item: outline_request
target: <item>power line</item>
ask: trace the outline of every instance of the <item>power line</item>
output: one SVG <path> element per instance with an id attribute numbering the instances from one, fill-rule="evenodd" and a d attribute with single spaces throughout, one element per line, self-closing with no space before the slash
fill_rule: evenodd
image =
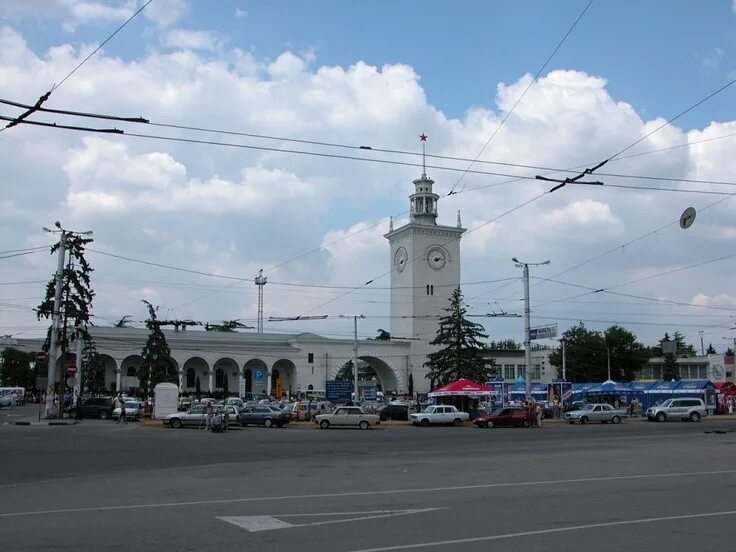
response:
<path id="1" fill-rule="evenodd" d="M 497 135 L 516 108 L 545 69 L 553 57 L 557 52 L 593 3 L 593 0 L 589 0 L 589 2 L 578 16 L 571 26 L 546 59 L 533 78 L 513 105 L 496 128 L 493 133 L 483 146 L 472 162 L 468 166 L 466 171 L 462 173 L 459 179 L 452 187 L 447 195 L 452 195 L 455 189 L 460 183 L 478 158 L 480 157 L 491 142 Z"/>

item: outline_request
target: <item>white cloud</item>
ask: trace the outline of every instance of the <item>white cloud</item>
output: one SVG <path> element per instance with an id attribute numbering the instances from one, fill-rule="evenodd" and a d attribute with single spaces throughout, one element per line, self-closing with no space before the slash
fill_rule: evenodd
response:
<path id="1" fill-rule="evenodd" d="M 235 11 L 235 16 L 240 19 L 244 19 L 247 17 L 248 13 L 247 11 L 240 8 L 236 8 Z"/>
<path id="2" fill-rule="evenodd" d="M 58 218 L 72 228 L 95 229 L 96 249 L 224 274 L 253 275 L 260 268 L 299 258 L 268 274 L 274 280 L 356 286 L 388 271 L 387 216 L 404 212 L 419 169 L 247 149 L 119 136 L 90 135 L 18 126 L 2 136 L 0 183 L 4 217 L 0 217 L 0 249 L 10 249 L 47 239 L 37 228 Z M 402 63 L 375 66 L 359 60 L 345 66 L 320 65 L 318 56 L 285 51 L 270 59 L 228 44 L 207 30 L 174 28 L 164 35 L 174 50 L 161 50 L 157 34 L 132 62 L 101 52 L 54 94 L 54 107 L 148 117 L 153 121 L 419 152 L 416 135 L 424 131 L 430 136 L 428 153 L 474 157 L 532 77 L 499 85 L 495 103 L 470 109 L 460 118 L 449 118 L 430 102 L 413 67 Z M 551 187 L 532 179 L 505 183 L 512 178 L 467 173 L 454 196 L 446 196 L 460 173 L 430 169 L 440 199 L 440 223 L 454 225 L 458 208 L 470 233 L 463 239 L 462 280 L 471 281 L 518 276 L 510 257 L 553 261 L 537 274 L 547 276 L 613 248 L 616 252 L 560 278 L 596 288 L 717 256 L 734 239 L 730 200 L 705 210 L 716 198 L 614 189 L 611 184 L 639 185 L 638 181 L 600 175 L 604 187 L 569 185 L 510 214 L 503 214 Z M 601 160 L 662 124 L 655 115 L 646 121 L 627 101 L 611 96 L 604 77 L 571 70 L 550 72 L 535 83 L 481 159 L 566 168 Z M 98 314 L 139 313 L 141 290 L 169 309 L 226 283 L 161 271 L 94 256 Z M 35 53 L 16 28 L 0 25 L 0 97 L 36 98 L 39 82 L 55 83 L 90 52 L 90 47 L 64 44 Z M 732 138 L 609 163 L 602 172 L 662 175 L 719 180 L 736 171 Z M 729 293 L 731 278 L 724 265 L 715 263 L 702 272 L 686 272 L 620 289 L 635 294 L 681 300 L 701 294 L 714 298 Z M 246 286 L 223 291 L 175 313 L 199 319 L 252 318 L 255 289 Z M 635 153 L 736 134 L 736 122 L 726 120 L 687 132 L 670 125 L 629 151 Z M 269 313 L 300 314 L 339 294 L 336 290 L 291 289 L 274 285 L 266 291 Z M 230 135 L 126 125 L 126 131 L 255 146 L 325 152 L 326 148 Z M 330 305 L 329 312 L 387 313 L 385 291 L 363 289 Z M 12 265 L 19 279 L 45 279 L 54 269 L 47 256 L 29 256 Z M 508 311 L 518 309 L 514 286 L 496 293 L 489 287 L 468 289 L 470 296 L 488 293 L 474 304 L 479 309 L 491 298 Z M 617 250 L 619 245 L 674 221 L 691 203 L 700 210 L 695 224 L 686 233 L 675 225 Z M 579 293 L 580 289 L 534 282 L 534 302 L 544 302 Z M 533 176 L 537 171 L 478 163 L 474 169 Z M 187 14 L 187 4 L 178 2 L 175 18 L 159 18 L 159 24 L 172 26 Z M 494 337 L 518 337 L 518 326 L 494 326 Z M 585 318 L 584 306 L 562 302 L 554 306 L 575 311 L 574 318 Z M 373 151 L 357 155 L 416 161 Z M 17 323 L 0 311 L 0 325 Z M 12 297 L 12 290 L 0 288 L 0 298 Z M 375 287 L 387 286 L 388 278 L 378 278 Z M 732 187 L 713 185 L 709 189 L 731 191 Z M 304 256 L 322 245 L 326 250 Z M 108 4 L 120 10 L 128 4 Z"/>
<path id="3" fill-rule="evenodd" d="M 691 299 L 691 303 L 703 306 L 736 306 L 736 296 L 725 294 L 721 294 L 710 296 L 705 293 L 698 293 Z"/>
<path id="4" fill-rule="evenodd" d="M 162 41 L 164 45 L 170 48 L 178 48 L 192 50 L 215 50 L 218 45 L 221 41 L 214 32 L 202 31 L 198 31 L 182 29 L 172 29 L 165 34 Z"/>
<path id="5" fill-rule="evenodd" d="M 712 70 L 718 67 L 723 59 L 725 54 L 723 50 L 717 47 L 713 47 L 707 54 L 701 58 L 701 64 L 704 68 Z"/>
<path id="6" fill-rule="evenodd" d="M 159 26 L 166 28 L 176 23 L 185 17 L 189 11 L 189 3 L 185 0 L 155 0 L 141 13 L 145 18 Z"/>

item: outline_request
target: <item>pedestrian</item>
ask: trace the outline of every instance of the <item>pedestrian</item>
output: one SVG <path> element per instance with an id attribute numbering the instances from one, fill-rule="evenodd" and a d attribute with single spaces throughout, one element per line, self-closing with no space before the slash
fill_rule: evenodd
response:
<path id="1" fill-rule="evenodd" d="M 121 423 L 119 422 L 122 421 L 127 425 L 127 417 L 126 413 L 125 404 L 123 401 L 120 405 L 120 414 L 118 418 L 117 423 Z"/>
<path id="2" fill-rule="evenodd" d="M 728 412 L 729 415 L 733 414 L 734 410 L 734 402 L 732 397 L 730 395 L 727 400 L 727 404 Z"/>
<path id="3" fill-rule="evenodd" d="M 541 427 L 542 425 L 543 413 L 543 409 L 541 404 L 537 403 L 536 406 L 536 413 L 535 411 L 536 417 L 537 427 Z"/>
<path id="4" fill-rule="evenodd" d="M 210 429 L 212 428 L 213 408 L 212 403 L 208 403 L 206 409 L 205 430 Z"/>

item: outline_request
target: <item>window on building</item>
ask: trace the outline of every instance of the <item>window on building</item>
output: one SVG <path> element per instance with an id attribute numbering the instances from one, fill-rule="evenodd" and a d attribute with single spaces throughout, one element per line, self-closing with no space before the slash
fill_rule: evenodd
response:
<path id="1" fill-rule="evenodd" d="M 533 366 L 531 376 L 532 379 L 537 379 L 537 380 L 541 379 L 541 366 L 538 364 L 534 365 Z"/>
<path id="2" fill-rule="evenodd" d="M 186 387 L 191 388 L 195 387 L 195 371 L 193 368 L 189 368 L 186 373 Z"/>
<path id="3" fill-rule="evenodd" d="M 426 294 L 429 295 L 430 295 L 430 287 L 428 283 L 426 286 Z"/>
<path id="4" fill-rule="evenodd" d="M 505 380 L 511 380 L 515 379 L 515 374 L 514 365 L 511 365 L 507 364 L 503 366 L 503 376 Z"/>
<path id="5" fill-rule="evenodd" d="M 526 365 L 517 365 L 517 377 L 527 378 L 526 377 Z"/>
<path id="6" fill-rule="evenodd" d="M 312 353 L 308 353 L 308 363 L 310 363 L 310 364 L 314 362 L 314 354 Z"/>
<path id="7" fill-rule="evenodd" d="M 129 367 L 127 370 L 127 376 L 129 377 L 133 377 L 136 375 L 135 372 L 135 368 L 133 367 Z"/>
<path id="8" fill-rule="evenodd" d="M 220 388 L 224 387 L 224 370 L 222 369 L 217 369 L 215 375 L 215 379 L 216 381 L 215 386 L 216 388 Z"/>
<path id="9" fill-rule="evenodd" d="M 430 295 L 434 296 L 434 286 L 432 285 L 430 285 Z"/>
<path id="10" fill-rule="evenodd" d="M 699 365 L 698 368 L 698 379 L 707 379 L 707 365 Z"/>

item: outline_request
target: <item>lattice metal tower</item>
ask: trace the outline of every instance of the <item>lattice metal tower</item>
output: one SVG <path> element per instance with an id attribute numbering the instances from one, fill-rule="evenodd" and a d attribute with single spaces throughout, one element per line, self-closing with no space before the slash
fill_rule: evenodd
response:
<path id="1" fill-rule="evenodd" d="M 267 282 L 267 277 L 263 276 L 263 271 L 262 268 L 259 272 L 258 276 L 256 276 L 254 280 L 255 284 L 258 288 L 258 303 L 257 326 L 257 333 L 263 333 L 263 295 L 264 287 Z"/>

